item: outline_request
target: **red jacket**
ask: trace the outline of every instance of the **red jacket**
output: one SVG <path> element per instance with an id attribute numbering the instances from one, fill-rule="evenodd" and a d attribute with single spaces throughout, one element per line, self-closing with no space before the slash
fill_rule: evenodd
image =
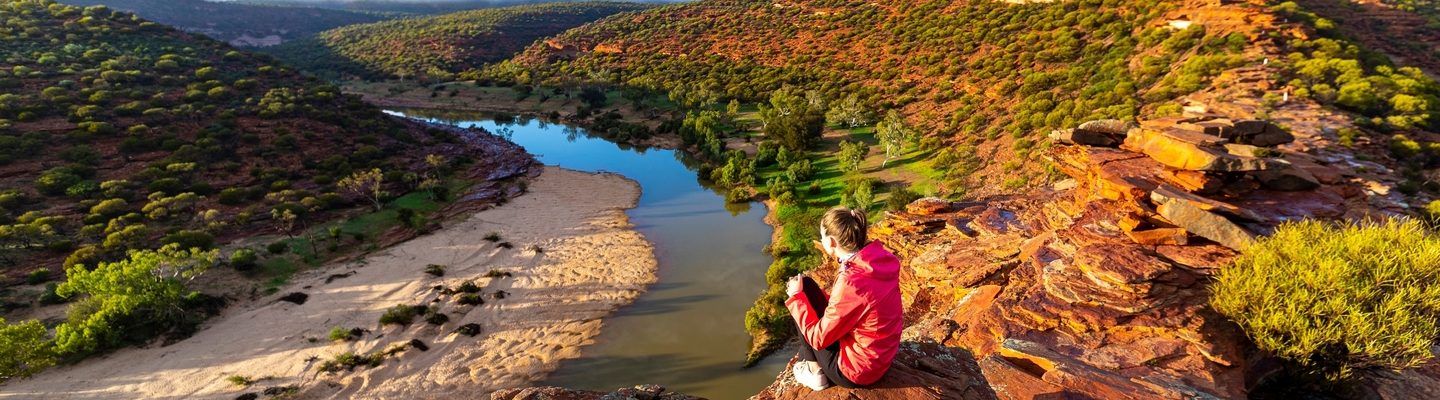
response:
<path id="1" fill-rule="evenodd" d="M 902 332 L 903 308 L 898 282 L 900 264 L 897 258 L 877 242 L 871 242 L 842 266 L 831 292 L 823 316 L 815 315 L 803 291 L 787 299 L 786 305 L 800 327 L 803 339 L 814 348 L 823 348 L 840 341 L 839 370 L 852 382 L 862 385 L 874 384 L 887 372 L 898 350 Z"/>

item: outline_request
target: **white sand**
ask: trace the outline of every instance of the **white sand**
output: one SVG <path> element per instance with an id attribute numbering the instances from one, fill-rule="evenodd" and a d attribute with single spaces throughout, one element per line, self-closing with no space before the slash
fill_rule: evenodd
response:
<path id="1" fill-rule="evenodd" d="M 299 277 L 279 294 L 299 291 L 311 295 L 304 305 L 273 301 L 278 294 L 241 309 L 229 310 L 191 338 L 169 346 L 127 349 L 0 386 L 0 398 L 52 399 L 89 398 L 228 398 L 274 386 L 297 384 L 303 388 L 298 398 L 475 398 L 499 388 L 515 387 L 540 379 L 598 334 L 602 317 L 635 299 L 655 277 L 656 262 L 651 245 L 630 226 L 623 210 L 636 206 L 640 192 L 636 183 L 615 175 L 594 175 L 551 167 L 529 185 L 530 192 L 501 207 L 479 213 L 435 233 L 411 240 L 357 262 L 330 266 Z M 381 366 L 331 374 L 317 372 L 321 362 L 348 350 L 364 355 L 414 338 L 430 346 L 429 352 L 410 349 L 385 360 Z M 380 326 L 377 321 L 384 310 L 397 304 L 436 304 L 451 320 L 435 327 L 418 319 L 409 326 Z M 441 295 L 434 286 L 454 287 L 473 278 L 484 290 L 486 304 L 476 307 L 455 305 L 456 295 Z M 356 342 L 332 343 L 325 337 L 334 326 L 369 328 L 372 332 Z M 238 374 L 252 378 L 272 377 L 247 388 L 230 384 L 225 377 Z M 452 333 L 457 327 L 471 322 L 482 325 L 482 333 L 474 338 Z M 487 233 L 496 232 L 515 247 L 508 251 L 482 239 Z M 445 276 L 436 278 L 422 272 L 427 264 L 447 265 Z M 515 273 L 513 278 L 483 278 L 492 268 Z M 325 284 L 327 276 L 351 271 L 355 275 Z M 510 295 L 499 301 L 490 295 L 501 289 Z M 541 254 L 528 249 L 533 245 L 541 246 Z"/>

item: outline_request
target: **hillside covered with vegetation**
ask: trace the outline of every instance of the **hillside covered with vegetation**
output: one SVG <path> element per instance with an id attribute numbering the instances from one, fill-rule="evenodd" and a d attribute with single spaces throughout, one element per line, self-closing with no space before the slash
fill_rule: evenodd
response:
<path id="1" fill-rule="evenodd" d="M 0 270 L 3 274 L 5 310 L 76 301 L 51 343 L 33 335 L 34 322 L 0 329 L 0 342 L 32 352 L 9 360 L 75 358 L 171 332 L 184 333 L 220 303 L 183 286 L 210 265 L 224 265 L 280 284 L 300 266 L 333 257 L 342 242 L 357 248 L 384 233 L 383 226 L 424 226 L 424 213 L 451 188 L 444 175 L 476 154 L 457 134 L 399 121 L 333 87 L 220 43 L 100 6 L 82 8 L 45 1 L 17 0 L 0 2 L 0 189 Z M 352 215 L 374 206 L 374 217 L 331 228 L 324 241 L 309 228 L 338 216 Z M 0 365 L 0 380 L 30 372 L 46 362 Z M 273 234 L 270 246 L 217 249 L 235 240 Z M 393 210 L 385 203 L 411 192 L 403 201 L 424 206 Z M 33 285 L 45 285 L 42 293 L 19 299 Z M 22 345 L 22 339 L 46 341 L 43 346 Z"/>
<path id="2" fill-rule="evenodd" d="M 388 18 L 382 14 L 317 8 L 313 7 L 246 4 L 200 0 L 67 0 L 63 3 L 84 6 L 103 5 L 119 10 L 131 12 L 152 21 L 176 27 L 186 31 L 200 33 L 237 46 L 268 46 L 291 40 L 308 37 L 319 32 L 341 26 L 379 21 Z"/>
<path id="3" fill-rule="evenodd" d="M 465 11 L 437 16 L 412 18 L 343 27 L 323 32 L 313 38 L 290 43 L 270 51 L 276 56 L 296 67 L 324 76 L 349 75 L 373 78 L 429 78 L 441 80 L 449 79 L 457 72 L 471 70 L 492 62 L 507 59 L 537 40 L 613 14 L 648 8 L 644 4 L 620 2 L 578 2 L 518 6 Z"/>
<path id="4" fill-rule="evenodd" d="M 512 60 L 458 75 L 462 78 L 522 87 L 605 85 L 664 94 L 689 114 L 670 125 L 693 150 L 713 162 L 702 174 L 733 190 L 736 201 L 756 195 L 776 200 L 784 234 L 771 248 L 778 258 L 770 273 L 771 287 L 747 317 L 747 326 L 760 340 L 756 348 L 772 348 L 791 326 L 781 304 L 783 279 L 819 263 L 809 244 L 818 212 L 833 204 L 871 207 L 878 198 L 897 208 L 918 194 L 870 180 L 862 164 L 872 145 L 884 153 L 878 169 L 897 168 L 931 183 L 915 188 L 919 195 L 961 196 L 1012 191 L 1048 182 L 1059 174 L 1040 156 L 1051 143 L 1043 137 L 1048 132 L 1096 119 L 1130 120 L 1180 115 L 1188 96 L 1205 88 L 1224 71 L 1271 64 L 1281 67 L 1292 94 L 1358 114 L 1360 124 L 1380 132 L 1440 128 L 1436 84 L 1412 68 L 1397 68 L 1339 38 L 1313 37 L 1303 41 L 1264 32 L 1257 27 L 1296 12 L 1295 4 L 1260 7 L 1261 14 L 1209 15 L 1181 1 L 1130 1 L 1096 0 L 1000 5 L 992 1 L 909 1 L 896 4 L 825 0 L 782 2 L 708 1 L 668 6 L 612 17 L 534 44 Z M 725 143 L 761 133 L 767 142 L 742 153 Z M 855 140 L 821 139 L 825 131 L 846 132 Z M 1265 52 L 1264 48 L 1282 48 L 1291 55 L 1284 60 Z M 1264 100 L 1274 105 L 1284 100 L 1276 92 Z"/>

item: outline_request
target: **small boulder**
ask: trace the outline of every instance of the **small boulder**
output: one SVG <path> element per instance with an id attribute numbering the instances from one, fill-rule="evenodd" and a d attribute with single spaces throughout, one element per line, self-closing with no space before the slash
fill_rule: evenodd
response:
<path id="1" fill-rule="evenodd" d="M 1259 171 L 1252 174 L 1265 188 L 1280 191 L 1302 191 L 1313 190 L 1320 187 L 1321 183 L 1316 177 L 1304 169 L 1293 167 L 1287 168 Z"/>
<path id="2" fill-rule="evenodd" d="M 309 295 L 305 293 L 301 292 L 292 292 L 281 297 L 277 300 L 288 302 L 299 305 L 305 304 L 308 299 Z"/>
<path id="3" fill-rule="evenodd" d="M 1159 162 L 1172 168 L 1195 171 L 1237 172 L 1254 171 L 1271 168 L 1273 163 L 1263 158 L 1240 156 L 1228 153 L 1223 146 L 1224 139 L 1206 135 L 1202 133 L 1177 130 L 1162 131 L 1145 129 L 1136 129 L 1131 131 L 1122 146 L 1126 150 L 1142 153 Z"/>
<path id="4" fill-rule="evenodd" d="M 1278 126 L 1266 121 L 1251 120 L 1236 121 L 1233 127 L 1233 132 L 1228 137 L 1233 143 L 1246 144 L 1263 147 L 1270 147 L 1292 142 L 1296 139 L 1293 135 Z"/>
<path id="5" fill-rule="evenodd" d="M 1197 202 L 1181 197 L 1170 197 L 1158 195 L 1162 191 L 1158 190 L 1152 195 L 1152 199 L 1157 205 L 1157 211 L 1160 216 L 1189 232 L 1236 250 L 1242 250 L 1255 241 L 1255 234 L 1215 212 L 1207 211 L 1205 203 Z"/>
<path id="6" fill-rule="evenodd" d="M 954 203 L 946 200 L 934 197 L 926 197 L 914 201 L 906 206 L 906 212 L 908 213 L 922 216 L 939 214 L 953 211 Z"/>

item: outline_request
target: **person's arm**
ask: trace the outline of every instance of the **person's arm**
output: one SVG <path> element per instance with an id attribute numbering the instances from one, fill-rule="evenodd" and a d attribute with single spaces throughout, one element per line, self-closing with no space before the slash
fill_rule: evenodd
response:
<path id="1" fill-rule="evenodd" d="M 786 305 L 797 322 L 800 330 L 799 334 L 814 348 L 824 348 L 832 344 L 856 325 L 864 308 L 863 299 L 856 295 L 849 287 L 843 275 L 836 282 L 823 315 L 817 315 L 811 308 L 804 292 L 799 292 L 787 299 Z"/>

